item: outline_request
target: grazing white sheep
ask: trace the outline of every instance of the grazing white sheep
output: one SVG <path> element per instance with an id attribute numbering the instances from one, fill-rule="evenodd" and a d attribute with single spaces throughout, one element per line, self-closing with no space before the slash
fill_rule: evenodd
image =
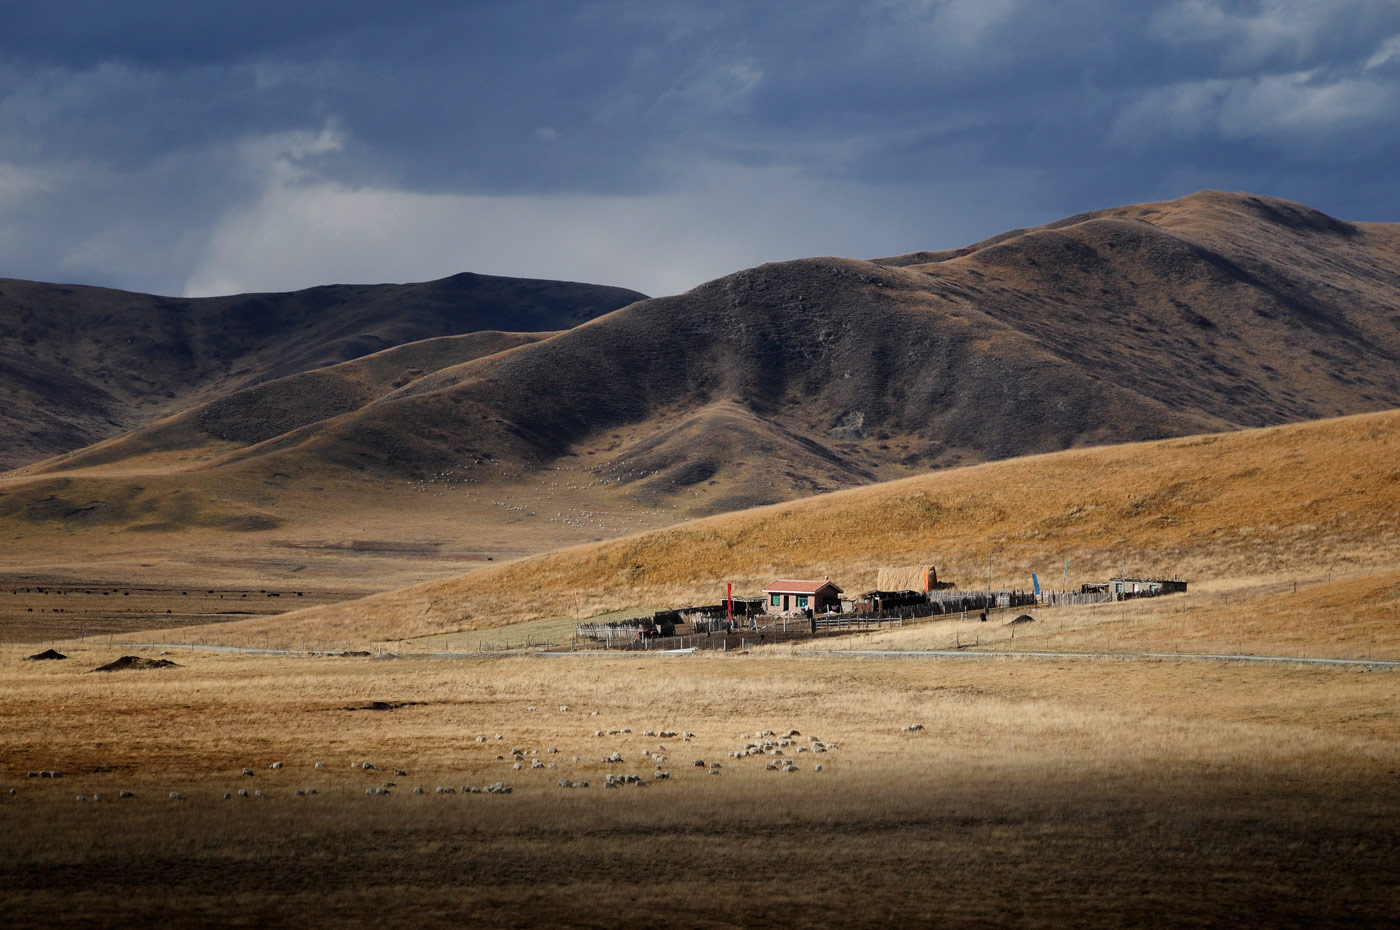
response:
<path id="1" fill-rule="evenodd" d="M 171 791 L 169 794 L 169 800 L 185 800 L 184 795 L 179 792 L 175 791 Z"/>
<path id="2" fill-rule="evenodd" d="M 253 769 L 245 767 L 242 771 L 242 775 L 245 776 L 251 777 L 255 774 Z"/>
<path id="3" fill-rule="evenodd" d="M 360 767 L 364 770 L 369 771 L 373 770 L 375 771 L 379 770 L 377 764 L 370 762 L 362 762 Z"/>
<path id="4" fill-rule="evenodd" d="M 119 798 L 134 798 L 135 796 L 134 792 L 127 790 L 120 790 L 119 793 Z"/>
<path id="5" fill-rule="evenodd" d="M 265 798 L 266 796 L 264 792 L 260 789 L 253 792 L 253 797 L 258 798 Z"/>
<path id="6" fill-rule="evenodd" d="M 568 713 L 570 709 L 569 705 L 559 705 L 559 713 Z"/>
<path id="7" fill-rule="evenodd" d="M 270 770 L 277 770 L 283 768 L 283 763 L 280 761 L 271 764 L 269 767 Z"/>
<path id="8" fill-rule="evenodd" d="M 80 794 L 76 796 L 75 800 L 79 802 L 85 802 L 88 800 L 86 796 Z"/>
<path id="9" fill-rule="evenodd" d="M 537 769 L 544 768 L 544 763 L 537 759 L 532 760 L 531 769 Z"/>
<path id="10" fill-rule="evenodd" d="M 820 763 L 814 766 L 814 772 L 820 772 L 824 770 L 824 766 Z"/>
<path id="11" fill-rule="evenodd" d="M 425 793 L 424 787 L 420 786 L 416 786 L 412 789 L 412 793 L 416 795 L 420 795 Z"/>
<path id="12" fill-rule="evenodd" d="M 314 768 L 318 769 L 322 769 L 326 768 L 326 763 L 322 761 L 314 762 Z"/>
<path id="13" fill-rule="evenodd" d="M 249 789 L 241 788 L 236 791 L 238 797 L 242 798 L 246 798 L 250 797 Z"/>
<path id="14" fill-rule="evenodd" d="M 226 800 L 232 799 L 232 793 L 226 791 L 223 795 L 223 799 Z"/>
<path id="15" fill-rule="evenodd" d="M 924 726 L 919 723 L 907 725 L 902 728 L 901 732 L 916 732 L 924 730 Z"/>

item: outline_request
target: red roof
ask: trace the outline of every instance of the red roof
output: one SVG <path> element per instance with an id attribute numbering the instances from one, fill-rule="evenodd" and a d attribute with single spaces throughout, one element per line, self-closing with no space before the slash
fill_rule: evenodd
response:
<path id="1" fill-rule="evenodd" d="M 814 595 L 825 588 L 831 588 L 838 594 L 842 593 L 842 589 L 828 580 L 783 580 L 779 579 L 763 589 L 764 593 Z"/>

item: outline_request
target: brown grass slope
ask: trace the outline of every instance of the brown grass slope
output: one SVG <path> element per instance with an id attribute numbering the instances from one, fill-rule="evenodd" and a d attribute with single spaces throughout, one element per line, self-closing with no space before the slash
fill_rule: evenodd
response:
<path id="1" fill-rule="evenodd" d="M 260 450 L 266 468 L 287 471 L 289 462 L 421 474 L 500 461 L 537 468 L 575 456 L 635 483 L 654 477 L 647 458 L 667 430 L 688 429 L 695 462 L 666 460 L 704 478 L 716 500 L 775 501 L 923 469 L 1077 447 L 1293 421 L 1400 406 L 1400 252 L 1394 227 L 1349 225 L 1285 201 L 1206 192 L 1176 201 L 1105 211 L 1006 236 L 947 260 L 906 265 L 822 258 L 767 265 L 730 275 L 680 296 L 644 301 L 522 350 L 471 362 Z M 718 404 L 743 411 L 757 435 L 798 437 L 809 446 L 793 467 L 749 473 L 742 448 L 708 437 L 693 419 Z"/>
<path id="2" fill-rule="evenodd" d="M 226 459 L 229 454 L 354 411 L 418 380 L 473 360 L 548 338 L 553 333 L 509 333 L 482 331 L 416 341 L 332 366 L 301 372 L 232 392 L 152 424 L 76 452 L 50 459 L 26 470 L 27 474 L 42 474 L 112 465 L 127 469 L 158 466 L 172 462 L 186 468 Z"/>
<path id="3" fill-rule="evenodd" d="M 0 468 L 12 467 L 78 448 L 139 426 L 200 401 L 261 382 L 344 361 L 407 342 L 480 330 L 549 331 L 563 329 L 644 297 L 633 291 L 592 285 L 462 274 L 437 281 L 403 285 L 336 285 L 293 292 L 196 299 L 169 298 L 90 287 L 0 279 L 0 451 Z"/>
<path id="4" fill-rule="evenodd" d="M 1069 558 L 1077 578 L 1106 576 L 1125 560 L 1131 573 L 1180 573 L 1197 581 L 1263 573 L 1336 571 L 1400 564 L 1400 412 L 1385 412 L 1289 426 L 1066 452 L 957 469 L 706 519 L 620 540 L 564 550 L 342 605 L 204 631 L 224 642 L 261 640 L 264 635 L 382 641 L 451 630 L 486 629 L 535 617 L 570 615 L 579 595 L 584 616 L 604 610 L 717 599 L 726 581 L 751 594 L 776 576 L 831 577 L 852 591 L 871 587 L 879 565 L 937 563 L 941 574 L 975 588 L 985 583 L 990 559 L 995 585 L 1026 587 L 1032 570 L 1049 579 Z"/>

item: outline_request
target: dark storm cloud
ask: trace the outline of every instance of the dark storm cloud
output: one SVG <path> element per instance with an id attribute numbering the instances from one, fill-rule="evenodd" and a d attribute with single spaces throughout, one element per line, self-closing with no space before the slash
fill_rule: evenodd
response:
<path id="1" fill-rule="evenodd" d="M 873 2 L 625 2 L 412 3 L 36 4 L 0 1 L 0 273 L 164 290 L 302 285 L 341 271 L 331 253 L 360 250 L 351 266 L 383 279 L 461 270 L 571 275 L 658 291 L 766 259 L 821 252 L 861 255 L 955 245 L 1007 228 L 1120 202 L 1176 196 L 1204 186 L 1245 189 L 1297 199 L 1350 218 L 1400 219 L 1400 185 L 1391 166 L 1400 142 L 1400 2 L 1385 0 L 1118 3 L 1100 0 L 1050 4 L 1017 0 L 877 0 Z M 283 269 L 249 244 L 293 227 L 304 229 L 302 270 Z M 444 229 L 459 229 L 473 251 L 441 252 Z M 412 216 L 436 216 L 417 232 Z M 327 230 L 337 245 L 315 245 Z"/>

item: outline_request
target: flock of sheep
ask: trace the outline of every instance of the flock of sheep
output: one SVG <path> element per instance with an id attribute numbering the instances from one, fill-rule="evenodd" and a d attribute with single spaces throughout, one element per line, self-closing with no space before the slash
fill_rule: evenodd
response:
<path id="1" fill-rule="evenodd" d="M 792 773 L 801 771 L 794 758 L 803 754 L 822 755 L 840 749 L 838 745 L 809 734 L 803 741 L 801 732 L 794 728 L 780 735 L 772 729 L 739 736 L 742 747 L 728 752 L 728 759 L 739 760 L 753 757 L 765 760 L 765 770 Z M 671 780 L 666 745 L 658 742 L 655 749 L 643 747 L 639 755 L 653 766 L 650 780 L 635 772 L 624 774 L 607 772 L 603 788 L 646 787 L 650 782 Z M 512 771 L 533 770 L 558 770 L 559 763 L 544 760 L 559 753 L 558 747 L 549 746 L 545 750 L 517 748 L 496 755 L 496 762 L 509 762 Z M 514 788 L 501 780 L 484 786 L 438 785 L 435 794 L 510 794 Z M 642 737 L 689 742 L 695 738 L 695 733 L 648 729 L 641 732 Z M 240 788 L 222 793 L 223 799 L 269 797 L 262 789 Z M 722 774 L 724 767 L 720 762 L 696 758 L 691 765 L 714 777 Z M 380 797 L 389 795 L 398 782 L 387 780 L 364 789 L 365 796 Z M 557 787 L 568 789 L 589 788 L 589 781 L 562 777 L 557 780 Z M 626 765 L 626 760 L 619 749 L 601 758 L 601 765 L 608 766 Z M 632 735 L 630 726 L 592 732 L 596 738 Z M 372 761 L 353 761 L 349 768 L 364 772 L 378 772 L 380 767 Z M 28 772 L 29 778 L 62 778 L 62 772 L 46 770 Z M 314 786 L 293 789 L 294 797 L 316 796 L 319 792 Z M 107 796 L 97 793 L 75 795 L 78 802 L 103 801 Z M 903 734 L 912 734 L 924 730 L 923 724 L 911 724 L 900 728 Z M 170 790 L 168 798 L 175 801 L 185 801 L 185 794 Z M 131 790 L 121 790 L 116 797 L 125 799 L 137 797 Z M 243 767 L 240 777 L 253 777 L 256 773 L 252 767 Z M 266 767 L 272 771 L 284 769 L 284 763 L 278 760 Z M 423 785 L 411 788 L 411 794 L 427 794 Z M 408 777 L 406 769 L 395 769 L 394 778 Z M 813 772 L 824 772 L 825 765 L 817 761 L 812 767 Z M 318 761 L 313 764 L 315 770 L 325 770 L 326 762 Z M 475 738 L 476 743 L 488 743 L 488 738 L 483 735 Z M 572 765 L 582 764 L 581 756 L 573 755 Z M 499 741 L 505 737 L 498 732 L 494 738 Z M 8 793 L 13 796 L 17 789 L 10 788 Z"/>

